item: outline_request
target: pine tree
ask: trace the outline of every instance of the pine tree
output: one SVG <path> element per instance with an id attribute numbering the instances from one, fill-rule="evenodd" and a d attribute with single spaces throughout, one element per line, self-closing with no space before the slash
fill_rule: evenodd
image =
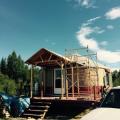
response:
<path id="1" fill-rule="evenodd" d="M 1 61 L 0 65 L 0 69 L 2 74 L 7 74 L 7 70 L 6 59 L 2 58 Z"/>
<path id="2" fill-rule="evenodd" d="M 10 78 L 13 79 L 17 80 L 17 73 L 16 75 L 17 71 L 17 56 L 15 51 L 13 51 L 11 55 L 8 56 L 7 61 L 7 73 Z"/>

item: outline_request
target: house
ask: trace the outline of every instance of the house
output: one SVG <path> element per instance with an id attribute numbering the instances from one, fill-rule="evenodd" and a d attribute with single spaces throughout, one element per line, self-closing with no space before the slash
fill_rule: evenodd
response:
<path id="1" fill-rule="evenodd" d="M 44 48 L 42 48 L 36 53 L 26 61 L 26 63 L 32 66 L 31 69 L 31 89 L 30 94 L 31 92 L 31 97 L 35 97 L 33 95 L 33 70 L 32 68 L 37 66 L 41 67 L 40 80 L 41 78 L 40 85 L 40 92 L 39 90 L 40 96 L 38 96 L 42 99 L 43 98 L 56 99 L 56 98 L 60 99 L 73 100 L 71 99 L 78 100 L 83 100 L 81 99 L 88 100 L 100 100 L 103 90 L 104 87 L 107 86 L 111 87 L 112 85 L 111 73 L 110 69 L 103 65 L 92 59 L 92 55 L 97 55 L 95 54 L 81 55 L 77 53 L 72 54 L 71 50 L 68 50 L 69 54 L 67 54 L 64 56 Z M 87 49 L 86 47 L 87 51 L 88 53 L 88 47 Z"/>

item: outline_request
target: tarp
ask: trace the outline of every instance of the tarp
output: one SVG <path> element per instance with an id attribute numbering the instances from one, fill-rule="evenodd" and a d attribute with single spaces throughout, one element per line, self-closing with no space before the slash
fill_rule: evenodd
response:
<path id="1" fill-rule="evenodd" d="M 9 112 L 11 115 L 16 117 L 21 115 L 24 111 L 25 109 L 29 107 L 30 103 L 30 98 L 25 96 L 17 97 L 19 96 L 10 96 L 4 93 L 0 93 L 0 95 L 3 99 L 2 105 L 3 104 L 7 107 Z"/>

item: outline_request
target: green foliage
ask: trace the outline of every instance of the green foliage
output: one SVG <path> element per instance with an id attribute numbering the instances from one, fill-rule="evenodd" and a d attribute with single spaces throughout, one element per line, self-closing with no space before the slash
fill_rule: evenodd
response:
<path id="1" fill-rule="evenodd" d="M 118 71 L 114 71 L 112 74 L 113 86 L 120 86 L 120 70 Z"/>
<path id="2" fill-rule="evenodd" d="M 19 79 L 23 79 L 21 80 L 25 81 L 31 77 L 28 78 L 27 76 L 29 76 L 27 74 L 29 70 L 28 66 L 24 64 L 24 62 L 19 54 L 19 56 L 16 55 L 15 51 L 13 51 L 12 54 L 9 55 L 7 59 L 7 73 L 10 78 L 15 80 L 16 82 L 17 83 Z"/>
<path id="3" fill-rule="evenodd" d="M 15 86 L 17 86 L 17 90 L 19 91 L 19 90 L 24 88 L 24 85 L 28 85 L 30 82 L 30 71 L 31 71 L 29 67 L 25 64 L 20 55 L 18 57 L 15 51 L 13 51 L 7 58 L 6 60 L 6 58 L 2 58 L 0 62 L 0 72 L 3 74 L 0 74 L 0 92 L 6 91 L 7 92 L 10 94 L 15 94 L 16 88 Z M 34 81 L 38 81 L 39 79 L 39 71 L 41 71 L 37 68 L 34 68 L 33 73 L 34 73 L 33 75 L 33 79 Z M 22 80 L 22 84 L 20 87 L 20 81 L 18 80 Z"/>
<path id="4" fill-rule="evenodd" d="M 0 67 L 2 75 L 3 74 L 7 74 L 7 70 L 6 59 L 2 58 L 1 62 L 0 63 Z"/>
<path id="5" fill-rule="evenodd" d="M 0 75 L 0 92 L 4 92 L 10 94 L 11 95 L 15 95 L 16 93 L 16 82 L 15 84 L 14 80 L 10 79 L 9 78 L 8 76 L 1 74 Z"/>
<path id="6" fill-rule="evenodd" d="M 11 55 L 8 56 L 7 61 L 7 73 L 10 78 L 16 80 L 17 82 L 17 80 L 21 75 L 21 71 L 22 73 L 21 68 L 21 63 L 22 61 L 20 57 L 18 58 L 14 50 Z"/>

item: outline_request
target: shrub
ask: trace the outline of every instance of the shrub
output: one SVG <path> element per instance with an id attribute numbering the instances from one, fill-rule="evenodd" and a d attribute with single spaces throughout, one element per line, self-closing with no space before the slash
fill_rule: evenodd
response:
<path id="1" fill-rule="evenodd" d="M 11 79 L 10 80 L 8 76 L 1 74 L 0 75 L 0 92 L 4 92 L 10 95 L 15 95 L 16 93 L 16 84 L 14 80 Z"/>

